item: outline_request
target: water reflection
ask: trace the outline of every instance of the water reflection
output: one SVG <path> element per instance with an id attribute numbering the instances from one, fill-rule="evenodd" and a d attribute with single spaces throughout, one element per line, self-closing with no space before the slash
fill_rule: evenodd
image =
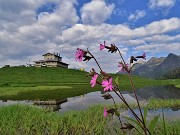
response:
<path id="1" fill-rule="evenodd" d="M 15 100 L 0 100 L 0 107 L 3 106 L 11 105 L 16 104 L 23 104 L 32 105 L 33 104 L 32 101 L 26 100 L 21 101 Z"/>
<path id="2" fill-rule="evenodd" d="M 83 96 L 78 96 L 66 99 L 68 100 L 68 101 L 62 104 L 61 103 L 61 108 L 63 108 L 58 111 L 63 112 L 64 112 L 72 110 L 82 110 L 86 109 L 90 106 L 92 105 L 103 104 L 113 104 L 113 100 L 112 99 L 108 100 L 105 100 L 102 96 L 101 92 L 97 91 L 99 92 L 93 92 L 86 94 Z M 124 98 L 130 103 L 133 103 L 137 101 L 133 98 L 133 97 L 128 94 L 123 94 Z M 122 102 L 117 95 L 113 92 L 109 92 L 114 98 L 116 103 L 122 103 Z"/>
<path id="3" fill-rule="evenodd" d="M 180 120 L 180 110 L 175 110 L 172 108 L 164 108 L 162 109 L 154 109 L 148 110 L 148 119 L 151 119 L 158 115 L 160 115 L 161 118 L 163 113 L 164 113 L 164 116 L 166 120 Z M 124 113 L 120 113 L 123 115 L 127 115 L 133 118 L 134 117 L 130 111 L 129 110 L 127 111 L 122 112 Z M 134 110 L 136 113 L 136 114 L 140 116 L 140 113 L 138 109 L 134 109 Z M 142 111 L 143 113 L 143 110 Z"/>
<path id="4" fill-rule="evenodd" d="M 46 108 L 53 111 L 57 111 L 57 110 L 61 109 L 61 104 L 65 102 L 67 102 L 67 97 L 66 99 L 60 100 L 55 100 L 41 101 L 39 100 L 33 101 L 33 104 L 38 106 Z"/>
<path id="5" fill-rule="evenodd" d="M 152 86 L 144 88 L 137 90 L 137 94 L 140 98 L 145 99 L 153 98 L 168 99 L 179 99 L 180 97 L 180 89 L 175 87 L 176 86 L 170 85 L 165 85 L 163 86 Z"/>
<path id="6" fill-rule="evenodd" d="M 108 100 L 106 100 L 102 97 L 102 93 L 99 91 L 95 92 L 90 92 L 90 93 L 79 96 L 68 98 L 63 100 L 59 100 L 39 101 L 31 101 L 27 100 L 21 101 L 3 100 L 0 100 L 0 106 L 4 106 L 14 104 L 28 104 L 32 105 L 34 104 L 38 106 L 50 109 L 54 111 L 64 112 L 74 110 L 82 110 L 86 109 L 90 106 L 92 105 L 103 104 L 113 104 L 113 103 L 112 99 Z M 170 85 L 168 86 L 153 86 L 144 88 L 137 90 L 137 94 L 140 100 L 145 100 L 151 98 L 171 99 L 171 98 L 175 99 L 175 98 L 179 99 L 180 97 L 180 89 L 179 89 L 174 86 Z M 136 103 L 136 101 L 132 92 L 125 92 L 124 90 L 123 94 L 126 100 L 130 103 Z M 122 103 L 122 102 L 119 98 L 114 92 L 110 92 L 110 93 L 114 98 L 117 104 L 118 103 Z M 177 110 L 179 110 L 179 107 L 177 107 Z"/>

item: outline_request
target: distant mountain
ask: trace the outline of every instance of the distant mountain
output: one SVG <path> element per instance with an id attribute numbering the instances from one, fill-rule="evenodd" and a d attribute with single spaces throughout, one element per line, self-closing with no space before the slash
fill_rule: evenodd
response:
<path id="1" fill-rule="evenodd" d="M 144 63 L 136 64 L 135 65 L 133 68 L 132 74 L 138 75 L 140 76 L 154 78 L 163 78 L 163 75 L 167 74 L 172 71 L 178 69 L 176 68 L 180 68 L 180 56 L 179 56 L 171 53 L 166 57 L 159 57 L 161 58 L 152 57 L 151 59 Z"/>
<path id="2" fill-rule="evenodd" d="M 165 57 L 155 58 L 157 57 L 153 57 L 144 64 L 146 65 L 150 68 L 154 68 L 153 69 L 162 63 L 165 59 Z"/>

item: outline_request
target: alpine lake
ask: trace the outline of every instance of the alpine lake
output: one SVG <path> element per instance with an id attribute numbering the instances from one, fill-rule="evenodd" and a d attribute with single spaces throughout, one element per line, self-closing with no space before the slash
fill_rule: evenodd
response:
<path id="1" fill-rule="evenodd" d="M 66 112 L 72 111 L 76 111 L 85 110 L 91 106 L 94 105 L 102 105 L 113 104 L 113 100 L 109 99 L 110 100 L 105 100 L 102 96 L 103 93 L 100 91 L 97 91 L 93 92 L 89 92 L 89 93 L 78 96 L 71 97 L 59 100 L 48 100 L 44 101 L 40 100 L 0 100 L 0 107 L 14 104 L 18 104 L 33 105 L 41 108 L 41 107 L 45 108 L 58 112 L 62 114 Z M 137 94 L 139 101 L 145 105 L 146 105 L 150 99 L 180 99 L 180 88 L 178 88 L 173 85 L 164 85 L 160 86 L 152 86 L 141 88 L 137 90 Z M 180 121 L 180 106 L 176 106 L 172 108 L 169 107 L 167 108 L 150 109 L 148 112 L 148 117 L 152 117 L 158 114 L 162 115 L 162 111 L 163 111 L 165 118 L 170 120 L 179 119 Z M 136 104 L 136 100 L 133 93 L 130 91 L 122 91 L 124 98 L 131 104 Z M 113 92 L 108 92 L 114 97 L 116 104 L 121 104 L 122 102 L 117 95 Z M 130 111 L 126 110 L 127 111 L 123 111 L 124 115 L 128 115 L 131 116 Z M 138 113 L 137 109 L 134 110 Z"/>

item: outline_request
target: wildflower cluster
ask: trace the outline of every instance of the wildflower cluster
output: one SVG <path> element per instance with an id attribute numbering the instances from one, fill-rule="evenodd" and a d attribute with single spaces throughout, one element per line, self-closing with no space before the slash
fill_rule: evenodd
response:
<path id="1" fill-rule="evenodd" d="M 121 60 L 121 61 L 117 63 L 120 72 L 126 72 L 129 76 L 130 81 L 138 106 L 141 116 L 141 118 L 139 117 L 129 105 L 122 94 L 117 81 L 113 79 L 113 77 L 108 74 L 104 71 L 103 71 L 101 67 L 92 53 L 87 49 L 87 51 L 78 48 L 75 54 L 75 59 L 80 62 L 83 60 L 88 62 L 89 60 L 94 59 L 100 70 L 100 73 L 97 73 L 93 68 L 87 76 L 93 77 L 92 78 L 90 82 L 91 87 L 93 87 L 96 85 L 101 85 L 103 90 L 105 94 L 101 96 L 106 100 L 111 99 L 112 99 L 115 107 L 108 109 L 105 106 L 104 109 L 104 117 L 107 117 L 109 113 L 110 114 L 113 115 L 115 114 L 119 119 L 121 125 L 121 129 L 131 129 L 135 128 L 136 129 L 133 124 L 125 123 L 123 124 L 121 121 L 120 114 L 116 105 L 115 101 L 113 97 L 109 92 L 112 91 L 119 97 L 132 113 L 136 119 L 136 120 L 139 124 L 145 135 L 148 133 L 150 134 L 150 132 L 147 127 L 142 114 L 141 109 L 136 93 L 133 83 L 132 78 L 130 73 L 132 69 L 134 62 L 138 60 L 138 59 L 142 59 L 146 60 L 146 54 L 144 53 L 140 56 L 131 56 L 129 63 L 126 63 L 124 59 L 121 54 L 120 50 L 119 49 L 115 44 L 111 44 L 110 46 L 107 46 L 105 40 L 99 47 L 100 51 L 107 49 L 108 51 L 109 52 L 114 53 L 118 52 L 120 54 Z"/>

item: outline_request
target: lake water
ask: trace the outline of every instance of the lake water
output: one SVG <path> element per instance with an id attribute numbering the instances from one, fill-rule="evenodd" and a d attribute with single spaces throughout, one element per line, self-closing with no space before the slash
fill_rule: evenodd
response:
<path id="1" fill-rule="evenodd" d="M 42 105 L 40 106 L 47 107 L 53 107 L 53 111 L 54 110 L 61 112 L 64 112 L 74 110 L 82 110 L 86 109 L 90 106 L 92 105 L 103 104 L 111 104 L 113 103 L 112 99 L 108 100 L 104 100 L 100 91 L 96 91 L 98 92 L 92 92 L 79 96 L 68 98 L 67 97 L 67 101 L 61 104 L 51 105 Z M 146 102 L 146 99 L 152 98 L 169 99 L 179 99 L 180 97 L 180 89 L 177 88 L 171 85 L 167 86 L 153 86 L 144 88 L 137 90 L 137 94 L 139 99 Z M 13 101 L 9 100 L 5 101 L 0 100 L 0 106 L 4 106 L 12 104 L 18 104 L 16 103 L 23 104 L 33 104 L 33 101 L 27 101 L 29 100 L 21 101 Z M 136 103 L 136 101 L 132 92 L 128 92 L 124 91 L 122 92 L 126 100 L 130 103 Z M 114 98 L 117 104 L 122 102 L 119 98 L 114 92 L 110 92 L 110 93 Z"/>
<path id="2" fill-rule="evenodd" d="M 156 98 L 165 99 L 180 99 L 180 89 L 175 87 L 174 85 L 164 85 L 160 86 L 152 86 L 144 88 L 137 90 L 137 95 L 142 99 Z"/>
<path id="3" fill-rule="evenodd" d="M 90 105 L 101 104 L 113 103 L 114 102 L 110 99 L 111 100 L 105 100 L 100 96 L 102 96 L 101 92 L 97 91 L 99 92 L 93 92 L 80 96 L 69 98 L 66 100 L 69 101 L 62 104 L 61 103 L 61 108 L 63 108 L 58 111 L 63 112 L 71 110 L 82 110 L 88 108 Z M 146 103 L 146 100 L 151 98 L 168 99 L 180 99 L 180 89 L 176 88 L 175 86 L 169 85 L 167 86 L 152 86 L 144 88 L 137 90 L 138 99 L 140 99 L 140 101 L 145 101 Z M 124 91 L 122 93 L 129 103 L 136 103 L 136 101 L 132 92 L 128 92 Z M 122 102 L 119 98 L 114 92 L 110 92 L 110 93 L 114 98 L 117 104 Z"/>

